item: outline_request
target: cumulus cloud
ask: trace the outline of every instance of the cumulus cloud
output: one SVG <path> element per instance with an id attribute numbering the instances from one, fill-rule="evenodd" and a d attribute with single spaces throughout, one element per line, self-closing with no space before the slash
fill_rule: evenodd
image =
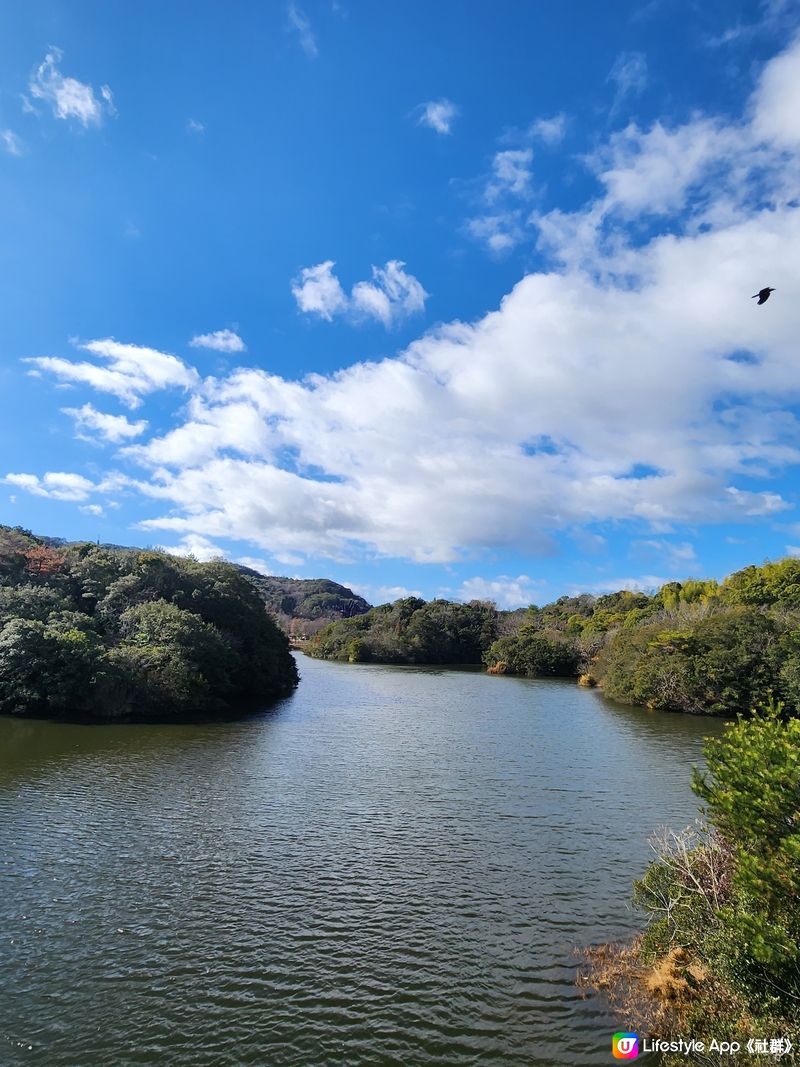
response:
<path id="1" fill-rule="evenodd" d="M 87 403 L 80 408 L 63 408 L 62 412 L 72 417 L 75 422 L 76 436 L 84 440 L 94 440 L 99 439 L 115 443 L 128 440 L 144 433 L 148 426 L 147 420 L 130 421 L 124 416 L 117 416 L 99 412 L 92 405 Z"/>
<path id="2" fill-rule="evenodd" d="M 5 483 L 19 487 L 34 495 L 64 501 L 81 501 L 87 499 L 97 486 L 88 479 L 75 473 L 61 472 L 48 472 L 41 478 L 33 474 L 21 473 L 9 473 L 3 479 Z"/>
<path id="3" fill-rule="evenodd" d="M 29 92 L 33 98 L 49 104 L 55 117 L 65 120 L 74 119 L 85 127 L 101 124 L 105 114 L 115 114 L 112 92 L 106 84 L 101 87 L 98 98 L 92 86 L 71 77 L 64 76 L 57 67 L 63 57 L 60 49 L 53 47 L 46 55 L 44 60 L 35 70 L 29 82 Z M 27 110 L 33 110 L 29 104 Z"/>
<path id="4" fill-rule="evenodd" d="M 288 5 L 287 14 L 288 28 L 295 33 L 302 49 L 309 58 L 316 58 L 318 54 L 318 46 L 308 18 L 303 10 L 296 4 L 292 2 Z"/>
<path id="5" fill-rule="evenodd" d="M 196 371 L 176 357 L 148 347 L 121 343 L 111 339 L 90 341 L 78 347 L 107 361 L 107 365 L 65 359 L 60 357 L 35 357 L 24 360 L 40 371 L 48 372 L 63 382 L 86 384 L 99 391 L 114 395 L 131 408 L 139 406 L 144 395 L 170 387 L 190 388 L 200 381 Z"/>
<path id="6" fill-rule="evenodd" d="M 453 122 L 459 112 L 455 104 L 446 98 L 427 102 L 418 106 L 418 124 L 426 126 L 441 135 L 450 134 Z"/>
<path id="7" fill-rule="evenodd" d="M 299 308 L 304 312 L 315 314 L 329 321 L 336 315 L 347 314 L 356 319 L 376 319 L 388 328 L 411 315 L 424 310 L 425 301 L 428 295 L 417 279 L 404 270 L 405 264 L 397 260 L 388 261 L 383 268 L 372 266 L 372 281 L 356 282 L 348 298 L 333 270 L 335 263 L 329 260 L 315 266 L 302 269 L 299 277 L 292 285 L 292 291 Z"/>
<path id="8" fill-rule="evenodd" d="M 387 328 L 396 322 L 424 309 L 425 300 L 428 295 L 417 279 L 403 270 L 405 264 L 400 261 L 393 260 L 386 263 L 384 268 L 372 267 L 372 282 L 359 282 L 353 288 L 351 295 L 351 305 L 356 311 L 361 312 L 367 316 L 379 319 Z"/>
<path id="9" fill-rule="evenodd" d="M 556 210 L 543 215 L 532 214 L 530 221 L 538 228 L 540 248 L 553 254 L 562 264 L 594 270 L 612 267 L 624 272 L 626 263 L 624 249 L 631 236 L 619 224 L 650 216 L 672 217 L 676 233 L 692 234 L 708 228 L 719 231 L 756 212 L 790 204 L 797 193 L 796 154 L 800 148 L 800 119 L 791 101 L 800 101 L 800 37 L 765 67 L 741 121 L 697 114 L 684 124 L 670 127 L 658 121 L 646 130 L 633 123 L 611 136 L 607 144 L 586 159 L 603 187 L 603 195 L 578 212 L 566 213 Z"/>
<path id="10" fill-rule="evenodd" d="M 292 291 L 299 308 L 304 312 L 316 314 L 329 321 L 337 314 L 345 310 L 348 305 L 348 299 L 338 279 L 333 273 L 334 261 L 328 260 L 314 266 L 302 269 L 299 278 L 292 283 Z"/>
<path id="11" fill-rule="evenodd" d="M 610 578 L 604 588 L 658 586 L 673 566 L 690 564 L 691 544 L 665 535 L 674 526 L 774 519 L 792 508 L 772 480 L 800 462 L 800 377 L 795 304 L 779 295 L 800 289 L 800 152 L 791 142 L 792 114 L 781 131 L 759 126 L 771 69 L 769 64 L 741 121 L 695 116 L 681 128 L 629 132 L 592 163 L 602 183 L 599 198 L 560 220 L 559 265 L 525 275 L 495 309 L 472 323 L 453 322 L 429 331 L 394 358 L 353 364 L 335 374 L 291 381 L 258 369 L 237 369 L 202 381 L 179 361 L 164 364 L 161 386 L 181 385 L 192 393 L 175 429 L 128 449 L 141 473 L 125 487 L 142 495 L 150 508 L 143 528 L 182 538 L 242 541 L 268 555 L 324 555 L 343 561 L 362 553 L 448 563 L 505 550 L 532 555 L 552 552 L 555 534 L 613 525 L 630 531 L 655 558 L 638 577 Z M 350 302 L 326 262 L 297 284 L 302 297 L 318 315 Z M 650 175 L 661 220 L 654 235 L 642 224 L 653 208 L 639 198 L 629 171 Z M 793 44 L 783 57 L 782 79 L 800 79 L 800 46 Z M 304 281 L 323 280 L 341 295 L 331 302 L 302 288 Z M 767 282 L 779 289 L 767 307 L 758 309 L 749 296 Z M 150 376 L 142 388 L 115 386 L 134 400 L 156 386 Z M 139 359 L 129 367 L 92 367 L 129 377 L 142 370 Z M 40 486 L 34 475 L 19 475 L 18 487 Z M 661 170 L 671 173 L 681 195 L 673 196 Z M 492 591 L 472 578 L 466 594 Z M 366 283 L 387 290 L 385 278 Z"/>
<path id="12" fill-rule="evenodd" d="M 246 351 L 246 346 L 241 337 L 235 332 L 229 329 L 224 329 L 210 333 L 194 336 L 189 343 L 191 347 L 198 347 L 210 349 L 225 353 L 240 353 Z"/>

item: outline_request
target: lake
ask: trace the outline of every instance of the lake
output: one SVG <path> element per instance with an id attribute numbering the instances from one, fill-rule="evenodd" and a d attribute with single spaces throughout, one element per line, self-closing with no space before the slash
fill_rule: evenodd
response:
<path id="1" fill-rule="evenodd" d="M 721 722 L 618 706 L 575 684 L 488 676 L 480 672 L 327 663 L 299 656 L 302 679 L 296 694 L 261 716 L 223 724 L 86 726 L 0 719 L 0 1063 L 68 1067 L 306 1065 L 441 1067 L 608 1064 L 614 1021 L 598 998 L 584 998 L 574 984 L 575 946 L 622 937 L 640 925 L 629 909 L 631 882 L 648 864 L 648 835 L 660 825 L 684 826 L 698 814 L 689 783 L 705 734 L 721 732 Z"/>

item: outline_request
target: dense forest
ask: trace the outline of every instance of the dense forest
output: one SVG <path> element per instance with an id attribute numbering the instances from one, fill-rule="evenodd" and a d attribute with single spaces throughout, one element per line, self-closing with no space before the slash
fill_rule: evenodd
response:
<path id="1" fill-rule="evenodd" d="M 238 569 L 260 594 L 268 610 L 280 627 L 293 638 L 307 638 L 332 621 L 347 618 L 366 613 L 370 607 L 368 602 L 348 588 L 328 579 L 295 579 L 286 577 L 266 576 L 252 569 L 237 564 Z"/>
<path id="2" fill-rule="evenodd" d="M 61 718 L 175 719 L 198 714 L 213 715 L 259 706 L 291 691 L 297 683 L 297 672 L 287 639 L 267 613 L 260 595 L 237 569 L 223 562 L 199 563 L 154 551 L 112 548 L 87 543 L 55 545 L 18 528 L 0 527 L 0 713 Z"/>
<path id="3" fill-rule="evenodd" d="M 379 662 L 397 664 L 461 664 L 480 663 L 482 655 L 498 634 L 498 613 L 493 605 L 478 601 L 463 604 L 440 600 L 426 601 L 413 597 L 407 597 L 390 604 L 378 606 L 359 616 L 330 624 L 318 632 L 305 648 L 308 654 L 321 658 L 357 662 Z"/>
<path id="4" fill-rule="evenodd" d="M 792 712 L 800 711 L 800 559 L 747 567 L 720 583 L 712 580 L 668 583 L 653 594 L 623 591 L 602 596 L 563 597 L 551 605 L 514 612 L 497 612 L 491 604 L 478 602 L 463 605 L 409 598 L 324 627 L 309 644 L 309 652 L 322 658 L 397 663 L 484 663 L 492 673 L 573 678 L 602 686 L 605 694 L 623 702 L 698 714 L 734 714 L 771 698 L 782 700 Z"/>

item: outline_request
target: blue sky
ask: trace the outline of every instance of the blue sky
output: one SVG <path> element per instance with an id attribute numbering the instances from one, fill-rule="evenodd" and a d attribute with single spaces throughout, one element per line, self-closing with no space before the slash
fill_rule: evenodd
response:
<path id="1" fill-rule="evenodd" d="M 725 574 L 748 563 L 799 552 L 800 372 L 800 6 L 797 2 L 457 3 L 387 5 L 343 0 L 270 4 L 41 2 L 0 6 L 0 520 L 56 535 L 228 556 L 272 573 L 337 578 L 376 602 L 404 594 L 492 597 L 503 607 L 550 600 L 567 591 L 653 586 L 678 577 Z M 764 284 L 777 291 L 763 308 L 749 298 Z"/>

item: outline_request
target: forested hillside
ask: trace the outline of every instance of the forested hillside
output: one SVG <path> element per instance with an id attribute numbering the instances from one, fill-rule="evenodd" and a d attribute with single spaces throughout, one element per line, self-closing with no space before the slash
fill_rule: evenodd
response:
<path id="1" fill-rule="evenodd" d="M 237 565 L 237 568 L 258 591 L 267 607 L 282 629 L 293 637 L 309 637 L 331 621 L 348 618 L 368 612 L 370 606 L 368 602 L 348 588 L 328 579 L 295 579 L 286 577 L 266 576 L 252 569 Z"/>
<path id="2" fill-rule="evenodd" d="M 260 596 L 236 568 L 223 562 L 199 563 L 158 552 L 104 547 L 89 543 L 54 545 L 18 528 L 0 527 L 0 713 L 61 718 L 147 718 L 172 719 L 198 714 L 216 714 L 249 709 L 288 693 L 297 683 L 297 672 L 286 638 L 266 612 Z"/>
<path id="3" fill-rule="evenodd" d="M 407 599 L 375 609 L 362 616 L 327 626 L 310 643 L 310 653 L 325 658 L 402 663 L 483 662 L 492 673 L 575 678 L 602 686 L 607 695 L 624 702 L 698 714 L 736 714 L 774 697 L 795 711 L 800 709 L 800 560 L 788 559 L 742 569 L 721 583 L 711 580 L 668 583 L 653 594 L 624 591 L 597 597 L 584 594 L 520 612 L 496 612 L 492 606 L 475 602 L 465 605 Z"/>
<path id="4" fill-rule="evenodd" d="M 413 596 L 373 608 L 363 615 L 328 625 L 310 641 L 306 650 L 310 654 L 322 658 L 358 662 L 468 664 L 481 662 L 481 657 L 498 633 L 498 613 L 493 605 L 478 601 L 462 604 L 439 600 L 428 602 Z"/>

